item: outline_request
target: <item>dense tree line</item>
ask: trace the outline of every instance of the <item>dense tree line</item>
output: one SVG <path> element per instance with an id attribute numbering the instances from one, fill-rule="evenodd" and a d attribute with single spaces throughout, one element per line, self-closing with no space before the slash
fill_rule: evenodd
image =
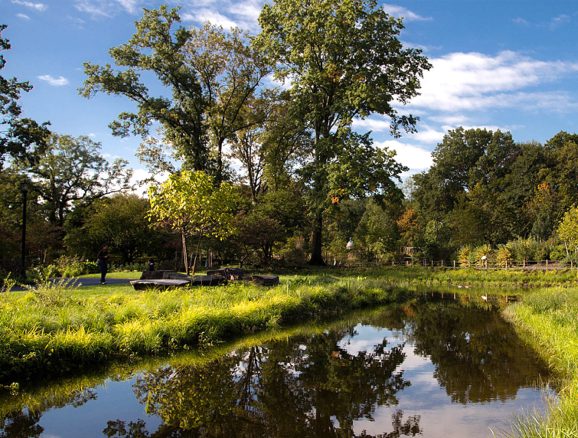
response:
<path id="1" fill-rule="evenodd" d="M 483 129 L 468 129 L 458 128 L 448 132 L 434 150 L 432 168 L 413 177 L 411 197 L 406 203 L 406 216 L 411 213 L 413 221 L 406 232 L 404 244 L 419 247 L 425 256 L 438 259 L 455 257 L 461 247 L 487 245 L 495 247 L 522 239 L 531 239 L 536 242 L 549 242 L 550 246 L 556 246 L 558 235 L 557 230 L 563 217 L 578 201 L 578 135 L 560 132 L 543 145 L 536 143 L 516 143 L 510 133 Z M 545 251 L 541 257 L 547 257 L 549 251 Z"/>
<path id="2" fill-rule="evenodd" d="M 448 132 L 433 153 L 434 164 L 428 171 L 413 176 L 404 197 L 399 176 L 407 169 L 396 161 L 394 152 L 374 145 L 370 134 L 353 131 L 352 120 L 376 113 L 389 117 L 393 136 L 416 128 L 417 118 L 400 112 L 394 102 L 406 103 L 418 93 L 420 76 L 431 66 L 418 49 L 404 47 L 399 38 L 404 23 L 386 14 L 374 0 L 347 2 L 278 0 L 264 7 L 259 19 L 262 31 L 255 36 L 210 25 L 190 28 L 181 27 L 178 9 L 145 10 L 131 39 L 109 51 L 113 65 L 85 64 L 86 81 L 79 93 L 88 98 L 98 93 L 122 95 L 135 103 L 136 112 L 119 114 L 110 126 L 116 136 L 136 135 L 143 138 L 137 155 L 153 174 L 168 172 L 170 176 L 164 184 L 153 183 L 147 199 L 131 194 L 131 172 L 125 161 L 106 162 L 100 151 L 101 145 L 89 138 L 50 133 L 47 125 L 20 118 L 19 94 L 32 88 L 26 82 L 0 77 L 3 129 L 0 146 L 0 184 L 1 270 L 17 270 L 23 196 L 19 185 L 27 183 L 28 263 L 45 264 L 66 256 L 91 261 L 102 244 L 108 244 L 118 264 L 135 264 L 153 256 L 165 267 L 193 269 L 199 258 L 242 264 L 337 264 L 357 262 L 389 263 L 410 256 L 450 260 L 481 244 L 495 247 L 523 239 L 564 244 L 566 257 L 576 252 L 569 237 L 557 241 L 559 224 L 578 199 L 578 135 L 561 132 L 544 145 L 516 143 L 509 132 L 457 128 Z M 2 51 L 11 48 L 7 40 L 0 38 Z M 156 87 L 149 87 L 150 78 L 157 78 Z"/>

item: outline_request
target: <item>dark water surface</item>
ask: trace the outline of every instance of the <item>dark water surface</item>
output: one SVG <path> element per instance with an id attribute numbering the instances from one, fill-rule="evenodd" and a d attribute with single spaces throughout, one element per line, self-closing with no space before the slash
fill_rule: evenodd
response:
<path id="1" fill-rule="evenodd" d="M 300 327 L 262 343 L 248 343 L 215 359 L 182 356 L 125 377 L 112 375 L 95 379 L 83 378 L 0 399 L 0 437 L 80 437 L 103 436 L 128 437 L 326 437 L 481 437 L 492 436 L 492 432 L 509 431 L 517 416 L 544 410 L 544 387 L 549 379 L 546 367 L 531 350 L 526 348 L 492 305 L 439 299 L 425 295 L 406 304 L 356 314 L 344 320 L 323 326 Z"/>

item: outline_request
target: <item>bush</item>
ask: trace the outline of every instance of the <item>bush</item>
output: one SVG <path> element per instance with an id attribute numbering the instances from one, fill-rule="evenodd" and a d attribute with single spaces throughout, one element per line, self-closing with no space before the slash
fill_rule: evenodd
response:
<path id="1" fill-rule="evenodd" d="M 478 267 L 486 267 L 495 263 L 495 255 L 493 250 L 489 244 L 485 244 L 475 248 L 471 253 L 472 264 L 473 263 Z"/>
<path id="2" fill-rule="evenodd" d="M 506 245 L 499 245 L 495 255 L 496 259 L 496 265 L 502 268 L 506 268 L 511 265 L 512 261 L 512 255 L 510 251 Z"/>
<path id="3" fill-rule="evenodd" d="M 54 264 L 48 265 L 41 269 L 45 272 L 42 275 L 52 277 L 64 277 L 69 278 L 91 273 L 95 273 L 99 271 L 96 262 L 90 261 L 84 261 L 78 257 L 74 256 L 62 256 L 55 260 Z"/>
<path id="4" fill-rule="evenodd" d="M 473 254 L 472 248 L 468 245 L 465 246 L 460 248 L 458 252 L 458 261 L 461 267 L 470 267 L 472 263 L 471 259 L 473 255 L 472 252 Z"/>

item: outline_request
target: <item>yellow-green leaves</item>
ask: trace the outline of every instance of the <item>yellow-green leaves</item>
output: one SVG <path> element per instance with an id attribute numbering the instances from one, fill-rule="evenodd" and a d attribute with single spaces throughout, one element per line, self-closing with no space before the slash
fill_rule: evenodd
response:
<path id="1" fill-rule="evenodd" d="M 154 222 L 182 232 L 187 236 L 210 237 L 220 239 L 225 239 L 233 233 L 233 211 L 237 198 L 233 185 L 223 182 L 219 187 L 215 186 L 213 178 L 202 171 L 182 171 L 170 176 L 168 180 L 158 187 L 152 187 L 149 191 L 151 207 L 149 217 Z"/>
<path id="2" fill-rule="evenodd" d="M 578 250 L 578 207 L 573 207 L 565 213 L 563 218 L 560 224 L 557 229 L 558 235 L 565 245 L 567 252 L 573 252 L 575 255 Z"/>

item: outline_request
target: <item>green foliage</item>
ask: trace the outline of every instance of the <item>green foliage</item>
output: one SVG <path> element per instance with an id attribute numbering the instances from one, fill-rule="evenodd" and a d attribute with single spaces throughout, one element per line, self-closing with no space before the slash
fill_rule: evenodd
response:
<path id="1" fill-rule="evenodd" d="M 77 277 L 81 275 L 98 272 L 98 267 L 94 261 L 86 261 L 74 256 L 69 256 L 63 255 L 56 259 L 53 265 L 49 265 L 50 268 L 54 275 L 68 278 Z"/>
<path id="2" fill-rule="evenodd" d="M 123 69 L 117 72 L 109 65 L 101 66 L 85 63 L 84 67 L 87 78 L 81 92 L 83 96 L 90 97 L 99 92 L 122 95 L 136 103 L 138 111 L 121 113 L 111 125 L 113 134 L 123 136 L 133 134 L 146 138 L 154 122 L 159 123 L 161 139 L 143 143 L 141 155 L 154 170 L 174 170 L 169 162 L 163 158 L 163 148 L 170 144 L 176 158 L 183 161 L 187 169 L 214 171 L 221 180 L 224 171 L 222 146 L 225 140 L 232 138 L 236 131 L 247 127 L 246 108 L 262 78 L 269 72 L 258 53 L 246 45 L 247 37 L 236 28 L 227 33 L 221 28 L 207 24 L 201 28 L 185 28 L 177 25 L 182 21 L 177 10 L 164 5 L 157 9 L 145 9 L 143 17 L 136 23 L 136 32 L 127 43 L 109 50 L 114 62 Z M 142 76 L 153 75 L 166 90 L 161 96 L 153 96 Z"/>
<path id="3" fill-rule="evenodd" d="M 494 251 L 490 245 L 487 244 L 476 247 L 473 251 L 473 258 L 477 267 L 485 267 L 493 265 L 495 262 L 495 256 Z"/>
<path id="4" fill-rule="evenodd" d="M 216 188 L 214 178 L 202 171 L 184 171 L 172 175 L 159 186 L 152 186 L 149 190 L 150 206 L 149 219 L 159 225 L 181 233 L 182 239 L 184 265 L 187 273 L 189 272 L 189 266 L 186 237 L 204 238 L 211 238 L 222 240 L 232 235 L 234 231 L 233 213 L 238 197 L 237 193 L 232 185 L 228 183 L 222 183 Z"/>
<path id="5" fill-rule="evenodd" d="M 496 251 L 496 262 L 498 266 L 502 268 L 506 268 L 511 265 L 513 259 L 512 254 L 508 247 L 502 244 L 503 245 L 499 245 Z"/>
<path id="6" fill-rule="evenodd" d="M 575 260 L 578 253 L 578 207 L 573 207 L 565 213 L 557 229 L 558 236 L 565 246 L 568 258 L 571 253 Z"/>
<path id="7" fill-rule="evenodd" d="M 360 220 L 353 236 L 354 242 L 357 245 L 356 252 L 364 255 L 364 259 L 370 261 L 376 261 L 380 263 L 387 263 L 392 261 L 395 257 L 398 249 L 397 244 L 399 239 L 399 235 L 396 224 L 394 213 L 375 202 L 370 200 L 366 204 L 366 208 L 364 214 Z"/>
<path id="8" fill-rule="evenodd" d="M 516 436 L 529 437 L 569 437 L 578 435 L 578 406 L 576 402 L 578 395 L 578 319 L 576 311 L 578 304 L 578 293 L 576 288 L 570 289 L 550 289 L 540 290 L 529 295 L 520 303 L 508 308 L 506 314 L 520 330 L 523 335 L 563 378 L 558 400 L 552 403 L 547 417 L 522 418 L 515 426 Z"/>
<path id="9" fill-rule="evenodd" d="M 231 235 L 233 231 L 232 214 L 237 197 L 233 185 L 224 182 L 220 186 L 215 187 L 214 179 L 203 171 L 182 171 L 172 175 L 158 187 L 153 185 L 149 191 L 150 201 L 150 217 L 152 221 L 176 231 L 182 231 L 189 236 L 213 237 L 219 239 L 223 239 Z"/>
<path id="10" fill-rule="evenodd" d="M 373 147 L 369 138 L 351 132 L 350 127 L 354 117 L 365 117 L 375 112 L 389 116 L 392 121 L 391 130 L 396 134 L 400 126 L 409 130 L 413 129 L 416 121 L 413 116 L 400 116 L 392 105 L 394 101 L 405 103 L 417 94 L 421 74 L 431 66 L 418 49 L 404 48 L 398 38 L 403 23 L 386 14 L 373 0 L 355 2 L 343 1 L 337 2 L 323 1 L 312 4 L 306 1 L 277 0 L 273 4 L 264 6 L 259 19 L 262 30 L 254 42 L 275 67 L 274 74 L 279 80 L 292 79 L 288 93 L 297 113 L 303 123 L 303 129 L 311 129 L 312 143 L 307 155 L 303 154 L 307 161 L 300 173 L 308 189 L 309 212 L 314 225 L 312 263 L 321 264 L 323 212 L 332 197 L 356 196 L 360 193 L 375 193 L 386 188 L 394 188 L 390 178 L 399 176 L 400 166 L 392 163 L 392 156 Z M 368 171 L 381 162 L 386 168 L 374 174 L 380 184 L 374 184 Z"/>
<path id="11" fill-rule="evenodd" d="M 246 215 L 241 215 L 236 218 L 236 233 L 235 237 L 240 247 L 244 249 L 244 256 L 242 256 L 242 260 L 249 256 L 251 250 L 259 253 L 260 264 L 265 265 L 270 264 L 273 253 L 273 248 L 276 242 L 281 241 L 285 236 L 285 231 L 280 222 L 267 216 L 260 212 L 254 210 Z"/>
<path id="12" fill-rule="evenodd" d="M 100 289 L 92 293 L 84 289 L 72 289 L 61 283 L 46 282 L 30 293 L 0 294 L 0 331 L 3 341 L 0 347 L 0 381 L 5 382 L 17 376 L 31 377 L 42 368 L 42 375 L 64 373 L 71 369 L 104 362 L 116 357 L 128 357 L 138 354 L 149 354 L 201 345 L 209 345 L 244 334 L 319 316 L 341 314 L 347 310 L 392 302 L 398 298 L 386 281 L 376 279 L 369 281 L 365 277 L 334 278 L 323 275 L 286 277 L 282 285 L 269 289 L 251 285 L 235 284 L 211 288 L 179 289 L 161 292 L 157 291 L 136 292 L 128 288 L 124 290 L 111 288 L 105 293 Z"/>
<path id="13" fill-rule="evenodd" d="M 520 264 L 527 264 L 528 261 L 539 261 L 544 260 L 544 254 L 542 250 L 543 244 L 531 238 L 524 239 L 519 237 L 518 239 L 508 242 L 506 245 L 510 252 L 514 261 Z"/>
<path id="14" fill-rule="evenodd" d="M 13 278 L 11 278 L 12 273 L 8 273 L 2 280 L 2 285 L 0 288 L 0 292 L 4 293 L 5 292 L 11 292 L 11 291 L 16 284 L 16 280 Z"/>
<path id="15" fill-rule="evenodd" d="M 459 249 L 458 254 L 458 261 L 460 266 L 463 267 L 472 267 L 473 252 L 471 247 L 469 246 L 464 246 Z"/>
<path id="16" fill-rule="evenodd" d="M 111 164 L 103 158 L 100 151 L 101 145 L 86 136 L 81 136 L 76 138 L 66 135 L 52 134 L 46 149 L 34 166 L 26 169 L 33 177 L 35 189 L 42 201 L 41 205 L 45 208 L 48 221 L 52 224 L 63 226 L 65 218 L 75 204 L 89 204 L 109 194 L 125 190 L 130 188 L 129 181 L 132 175 L 132 170 L 127 169 L 127 160 L 117 159 Z"/>
<path id="17" fill-rule="evenodd" d="M 80 255 L 86 258 L 94 259 L 101 246 L 105 243 L 109 246 L 111 253 L 120 255 L 120 264 L 132 264 L 138 257 L 150 254 L 157 254 L 161 251 L 160 245 L 166 239 L 163 233 L 151 227 L 147 217 L 149 206 L 148 200 L 134 195 L 117 194 L 97 201 L 91 207 L 77 210 L 76 214 L 66 223 L 67 233 L 64 242 L 71 253 Z"/>

